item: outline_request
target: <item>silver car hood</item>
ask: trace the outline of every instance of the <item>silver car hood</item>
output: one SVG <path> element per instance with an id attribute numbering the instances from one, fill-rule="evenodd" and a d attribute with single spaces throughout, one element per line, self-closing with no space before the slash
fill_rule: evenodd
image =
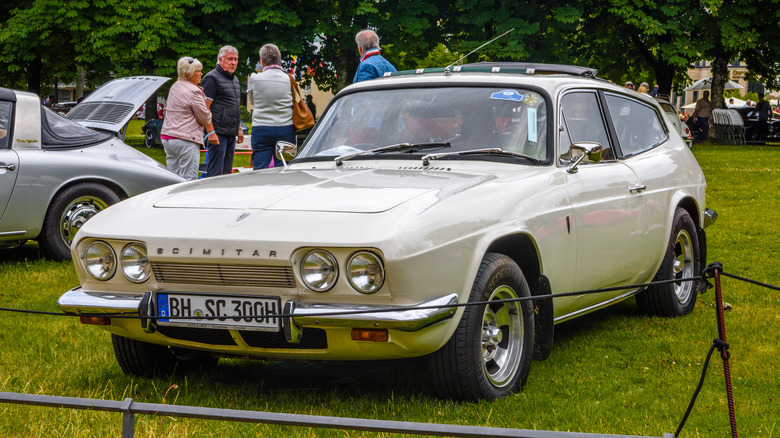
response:
<path id="1" fill-rule="evenodd" d="M 456 193 L 495 178 L 482 175 L 467 174 L 448 171 L 416 171 L 383 168 L 377 169 L 337 170 L 331 169 L 272 170 L 205 179 L 175 187 L 167 191 L 168 196 L 155 202 L 154 207 L 161 208 L 211 209 L 258 209 L 286 211 L 319 211 L 353 213 L 377 213 L 389 210 L 409 200 L 434 190 Z"/>
<path id="2" fill-rule="evenodd" d="M 166 77 L 148 76 L 135 76 L 115 79 L 105 84 L 93 92 L 71 110 L 65 117 L 84 126 L 108 131 L 116 134 L 125 126 L 144 102 L 164 84 L 171 79 Z"/>

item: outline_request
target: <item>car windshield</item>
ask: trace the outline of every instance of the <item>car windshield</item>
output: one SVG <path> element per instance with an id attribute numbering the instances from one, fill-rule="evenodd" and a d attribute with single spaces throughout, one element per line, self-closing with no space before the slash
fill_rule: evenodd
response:
<path id="1" fill-rule="evenodd" d="M 402 154 L 417 159 L 422 155 L 437 152 L 460 152 L 491 148 L 495 148 L 544 161 L 548 158 L 546 106 L 544 98 L 538 93 L 522 89 L 475 87 L 444 87 L 436 88 L 385 89 L 347 94 L 334 102 L 306 143 L 299 157 L 337 157 L 394 145 L 418 145 L 426 147 L 393 148 L 393 153 L 383 153 L 382 156 Z M 451 154 L 450 157 L 472 159 L 498 156 L 494 154 Z M 374 156 L 376 153 L 367 153 L 360 156 Z M 504 153 L 505 158 L 514 156 Z"/>
<path id="2" fill-rule="evenodd" d="M 42 107 L 42 142 L 44 148 L 52 148 L 81 146 L 85 146 L 111 138 L 110 134 L 93 130 L 78 124 L 59 115 L 47 108 Z"/>

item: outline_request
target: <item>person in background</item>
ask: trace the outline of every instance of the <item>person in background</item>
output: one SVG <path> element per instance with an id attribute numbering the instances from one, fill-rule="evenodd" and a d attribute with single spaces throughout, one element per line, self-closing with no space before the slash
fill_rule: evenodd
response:
<path id="1" fill-rule="evenodd" d="M 644 83 L 639 86 L 639 87 L 636 91 L 640 93 L 647 94 L 648 94 L 648 90 Z"/>
<path id="2" fill-rule="evenodd" d="M 166 153 L 166 164 L 171 171 L 188 180 L 193 180 L 197 178 L 200 159 L 200 148 L 204 143 L 203 130 L 205 126 L 208 132 L 213 132 L 212 116 L 207 106 L 205 94 L 199 85 L 203 75 L 201 62 L 191 57 L 181 57 L 177 63 L 178 80 L 171 86 L 168 96 L 167 117 L 164 118 L 160 136 Z"/>
<path id="3" fill-rule="evenodd" d="M 355 83 L 366 80 L 375 79 L 383 76 L 385 72 L 393 72 L 397 71 L 395 67 L 380 54 L 379 41 L 378 35 L 373 30 L 362 30 L 356 34 L 355 40 L 357 45 L 360 56 L 360 63 L 352 83 Z"/>
<path id="4" fill-rule="evenodd" d="M 651 97 L 655 97 L 657 96 L 659 92 L 659 88 L 658 84 L 655 84 L 653 88 L 649 93 L 649 94 Z"/>
<path id="5" fill-rule="evenodd" d="M 240 144 L 244 138 L 240 125 L 240 85 L 238 79 L 234 76 L 238 63 L 238 52 L 236 48 L 231 46 L 223 46 L 218 53 L 218 62 L 214 69 L 204 76 L 202 83 L 207 105 L 213 116 L 212 120 L 214 129 L 210 129 L 208 133 L 208 160 L 206 176 L 209 177 L 232 173 L 233 161 L 237 137 Z"/>
<path id="6" fill-rule="evenodd" d="M 709 99 L 709 91 L 703 91 L 703 97 L 697 101 L 692 117 L 694 122 L 694 126 L 696 129 L 694 133 L 694 142 L 701 142 L 708 139 L 709 127 L 709 120 L 711 112 L 711 105 Z"/>
<path id="7" fill-rule="evenodd" d="M 50 94 L 43 102 L 43 105 L 47 107 L 52 107 L 54 103 L 55 96 L 54 94 Z"/>
<path id="8" fill-rule="evenodd" d="M 764 93 L 758 93 L 758 102 L 756 106 L 756 109 L 758 113 L 758 136 L 757 140 L 761 142 L 765 142 L 769 126 L 769 121 L 772 117 L 772 108 L 768 101 L 764 100 Z"/>
<path id="9" fill-rule="evenodd" d="M 311 95 L 307 95 L 306 98 L 306 103 L 312 115 L 315 120 L 317 119 L 316 110 L 316 106 L 313 102 L 313 98 Z"/>
<path id="10" fill-rule="evenodd" d="M 272 159 L 275 167 L 282 165 L 281 161 L 277 160 L 275 152 L 276 143 L 281 140 L 296 144 L 296 136 L 292 118 L 293 114 L 293 103 L 292 84 L 294 80 L 285 71 L 281 66 L 281 52 L 275 44 L 266 44 L 259 50 L 260 62 L 263 68 L 261 73 L 255 73 L 250 76 L 247 91 L 248 103 L 253 104 L 251 141 L 252 153 L 252 165 L 255 170 L 269 167 Z"/>
<path id="11" fill-rule="evenodd" d="M 630 81 L 629 81 L 624 84 L 625 89 L 626 88 L 629 89 L 634 90 L 634 84 Z"/>

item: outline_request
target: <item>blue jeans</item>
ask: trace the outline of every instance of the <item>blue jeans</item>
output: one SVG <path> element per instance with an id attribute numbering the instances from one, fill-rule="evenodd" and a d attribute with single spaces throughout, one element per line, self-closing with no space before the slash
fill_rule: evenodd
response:
<path id="1" fill-rule="evenodd" d="M 218 134 L 219 144 L 211 144 L 207 142 L 208 163 L 207 166 L 206 177 L 217 176 L 224 174 L 228 174 L 232 173 L 234 155 L 236 143 L 236 135 L 226 136 Z"/>
<path id="2" fill-rule="evenodd" d="M 285 126 L 253 126 L 251 136 L 252 158 L 252 165 L 254 170 L 261 169 L 269 167 L 272 157 L 274 161 L 274 167 L 283 166 L 282 162 L 276 157 L 275 150 L 277 141 L 286 141 L 295 144 L 296 140 L 295 131 L 293 125 Z"/>

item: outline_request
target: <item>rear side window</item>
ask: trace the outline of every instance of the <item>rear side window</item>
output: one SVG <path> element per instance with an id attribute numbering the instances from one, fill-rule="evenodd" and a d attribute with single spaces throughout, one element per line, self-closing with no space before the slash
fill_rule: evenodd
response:
<path id="1" fill-rule="evenodd" d="M 13 107 L 13 102 L 0 101 L 0 149 L 8 148 L 11 134 Z"/>
<path id="2" fill-rule="evenodd" d="M 616 95 L 607 94 L 606 99 L 610 114 L 623 155 L 633 155 L 652 148 L 664 142 L 668 137 L 665 125 L 656 110 L 651 106 L 635 100 Z"/>
<path id="3" fill-rule="evenodd" d="M 87 146 L 103 141 L 111 137 L 111 134 L 97 131 L 85 127 L 63 117 L 42 106 L 42 115 L 41 119 L 42 131 L 42 142 L 44 148 L 65 148 Z"/>

